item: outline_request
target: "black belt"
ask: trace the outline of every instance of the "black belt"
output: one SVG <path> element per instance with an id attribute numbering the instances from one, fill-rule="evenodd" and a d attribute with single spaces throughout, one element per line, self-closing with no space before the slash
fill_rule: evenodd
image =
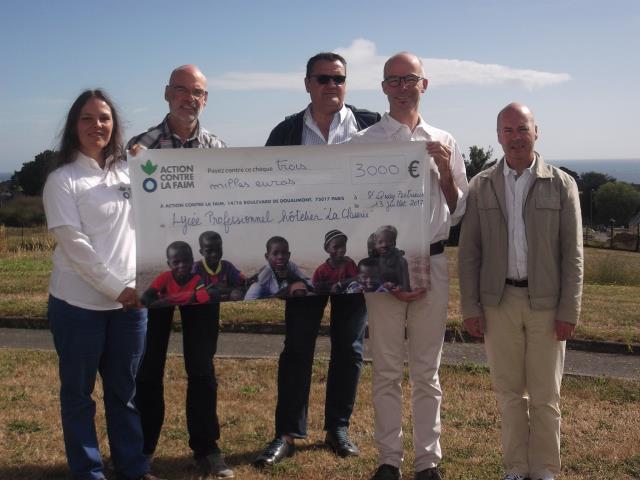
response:
<path id="1" fill-rule="evenodd" d="M 512 279 L 507 278 L 505 281 L 505 284 L 510 285 L 515 287 L 524 288 L 528 287 L 528 279 L 524 279 L 520 280 Z"/>
<path id="2" fill-rule="evenodd" d="M 430 256 L 441 254 L 444 252 L 444 241 L 440 241 L 430 244 Z"/>

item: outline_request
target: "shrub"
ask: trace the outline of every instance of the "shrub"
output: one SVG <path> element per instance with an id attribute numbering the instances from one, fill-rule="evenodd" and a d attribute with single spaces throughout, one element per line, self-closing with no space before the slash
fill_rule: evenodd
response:
<path id="1" fill-rule="evenodd" d="M 41 197 L 32 197 L 20 196 L 5 204 L 0 210 L 0 224 L 12 227 L 31 227 L 41 225 L 45 223 L 45 215 Z"/>

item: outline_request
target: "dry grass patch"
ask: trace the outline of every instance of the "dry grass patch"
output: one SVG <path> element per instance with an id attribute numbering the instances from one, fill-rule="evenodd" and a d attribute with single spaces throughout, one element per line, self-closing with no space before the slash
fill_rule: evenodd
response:
<path id="1" fill-rule="evenodd" d="M 0 252 L 16 252 L 18 253 L 28 251 L 45 251 L 50 254 L 55 246 L 55 238 L 48 231 L 47 226 L 29 227 L 7 227 L 0 224 Z"/>
<path id="2" fill-rule="evenodd" d="M 585 262 L 585 282 L 591 284 L 640 286 L 640 253 L 634 252 L 614 251 L 603 249 L 586 249 Z"/>
<path id="3" fill-rule="evenodd" d="M 365 367 L 350 433 L 362 450 L 361 458 L 345 460 L 337 458 L 322 447 L 323 406 L 327 363 L 322 359 L 315 363 L 309 417 L 309 441 L 298 442 L 299 450 L 293 458 L 271 470 L 257 471 L 249 463 L 272 437 L 277 365 L 274 360 L 218 360 L 216 364 L 219 381 L 219 407 L 222 435 L 221 445 L 229 463 L 240 479 L 368 479 L 376 466 L 376 452 L 373 442 L 373 412 L 370 400 L 371 366 Z M 54 353 L 0 350 L 0 478 L 14 479 L 65 478 L 66 466 L 60 427 L 58 400 L 57 360 Z M 632 479 L 640 476 L 640 457 L 637 446 L 640 442 L 640 383 L 570 377 L 565 379 L 563 407 L 563 448 L 564 472 L 557 480 L 604 478 Z M 444 454 L 443 466 L 447 479 L 479 479 L 498 478 L 501 471 L 499 444 L 499 418 L 486 369 L 471 365 L 442 369 L 442 383 L 444 392 L 442 445 Z M 168 358 L 166 385 L 166 419 L 153 470 L 168 479 L 198 479 L 191 462 L 184 415 L 185 375 L 181 356 Z M 413 458 L 409 406 L 405 400 L 405 478 L 411 478 Z M 98 431 L 103 452 L 108 453 L 101 403 L 100 386 L 95 394 L 98 405 Z"/>
<path id="4" fill-rule="evenodd" d="M 578 338 L 582 338 L 640 344 L 640 286 L 611 286 L 586 284 L 584 288 L 582 311 L 576 334 Z"/>

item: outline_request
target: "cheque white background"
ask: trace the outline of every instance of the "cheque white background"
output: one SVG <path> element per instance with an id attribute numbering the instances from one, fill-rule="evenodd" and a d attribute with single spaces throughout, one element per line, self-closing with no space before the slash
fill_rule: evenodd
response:
<path id="1" fill-rule="evenodd" d="M 167 269 L 165 251 L 171 241 L 182 240 L 190 244 L 198 260 L 198 236 L 206 230 L 217 231 L 223 238 L 223 258 L 233 263 L 247 275 L 251 275 L 265 265 L 266 240 L 272 236 L 283 236 L 290 243 L 291 259 L 310 277 L 328 255 L 323 249 L 325 232 L 338 228 L 348 236 L 347 253 L 356 262 L 367 255 L 367 237 L 382 225 L 394 225 L 398 230 L 397 246 L 406 252 L 414 286 L 428 286 L 418 271 L 427 271 L 429 228 L 428 201 L 411 208 L 411 198 L 399 199 L 398 190 L 422 194 L 420 199 L 428 199 L 430 182 L 423 182 L 430 166 L 430 158 L 425 155 L 424 141 L 403 144 L 211 149 L 148 150 L 130 160 L 137 238 L 139 288 L 144 289 L 149 279 Z M 162 165 L 174 167 L 194 165 L 193 188 L 162 189 L 162 184 L 173 181 L 162 174 Z M 267 209 L 273 222 L 235 225 L 211 224 L 207 212 L 214 211 L 216 217 L 223 217 L 225 210 L 231 215 L 265 216 Z M 283 212 L 316 213 L 323 217 L 330 207 L 336 215 L 336 220 L 298 221 L 280 222 Z M 353 206 L 353 212 L 367 213 L 369 217 L 342 218 L 342 211 Z M 228 170 L 253 170 L 256 167 L 272 167 L 274 171 L 267 173 L 224 172 Z M 156 191 L 148 192 L 142 188 L 146 178 L 153 178 L 157 185 Z M 153 174 L 144 173 L 141 166 L 148 161 L 159 166 Z M 184 221 L 174 222 L 174 218 L 198 219 L 201 224 L 185 227 Z M 305 169 L 278 171 L 277 163 L 293 166 L 304 165 Z M 411 176 L 408 170 L 409 164 L 416 159 L 422 167 Z M 405 200 L 405 206 L 394 206 L 387 209 L 389 199 Z M 268 183 L 274 181 L 286 184 L 282 186 L 256 187 L 256 182 Z M 386 167 L 399 166 L 396 174 L 384 173 Z M 370 168 L 368 174 L 358 169 L 360 164 Z M 225 204 L 217 206 L 205 206 L 206 202 Z M 309 198 L 309 202 L 292 201 L 300 198 Z M 381 174 L 374 170 L 384 165 Z M 343 196 L 345 201 L 333 200 Z M 236 180 L 246 185 L 241 187 Z"/>

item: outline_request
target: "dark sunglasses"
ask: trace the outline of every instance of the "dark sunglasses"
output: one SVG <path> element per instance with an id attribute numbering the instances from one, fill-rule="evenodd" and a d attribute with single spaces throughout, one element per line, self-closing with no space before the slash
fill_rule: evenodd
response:
<path id="1" fill-rule="evenodd" d="M 324 85 L 328 84 L 331 79 L 335 85 L 343 85 L 346 80 L 346 75 L 331 75 L 321 74 L 319 75 L 311 75 L 310 78 L 315 78 L 319 84 Z"/>

